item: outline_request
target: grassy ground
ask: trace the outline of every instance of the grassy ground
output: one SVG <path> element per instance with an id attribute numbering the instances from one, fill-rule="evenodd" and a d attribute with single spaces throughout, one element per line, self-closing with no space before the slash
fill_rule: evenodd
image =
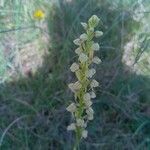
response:
<path id="1" fill-rule="evenodd" d="M 74 51 L 72 40 L 79 35 L 83 31 L 81 27 L 80 22 L 86 21 L 92 14 L 96 14 L 101 18 L 102 24 L 98 27 L 105 33 L 100 40 L 101 50 L 98 55 L 102 58 L 102 63 L 97 69 L 97 79 L 102 84 L 97 90 L 98 97 L 94 101 L 95 119 L 88 125 L 89 135 L 87 140 L 81 142 L 81 150 L 150 150 L 150 92 L 149 61 L 149 31 L 147 27 L 149 16 L 149 1 L 140 1 L 144 8 L 134 0 L 122 0 L 113 2 L 110 0 L 80 0 L 72 1 L 67 0 L 63 1 L 59 0 L 55 1 L 26 1 L 17 0 L 13 1 L 9 0 L 0 4 L 0 41 L 0 83 L 0 149 L 5 150 L 71 150 L 74 139 L 72 134 L 66 131 L 66 127 L 70 121 L 70 115 L 66 112 L 65 108 L 73 97 L 68 89 L 67 84 L 74 79 L 68 68 L 75 58 Z M 32 12 L 38 8 L 45 8 L 47 17 L 44 23 L 35 23 L 32 17 Z M 137 15 L 142 13 L 145 12 L 140 21 Z M 138 46 L 130 46 L 128 43 L 138 44 Z M 144 61 L 140 58 L 145 54 Z"/>

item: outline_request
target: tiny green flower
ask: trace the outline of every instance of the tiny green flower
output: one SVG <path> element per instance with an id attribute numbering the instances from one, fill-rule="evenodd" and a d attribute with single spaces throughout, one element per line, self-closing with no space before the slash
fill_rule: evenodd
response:
<path id="1" fill-rule="evenodd" d="M 95 28 L 98 24 L 100 20 L 96 15 L 93 15 L 89 20 L 88 22 L 90 27 L 91 27 Z"/>

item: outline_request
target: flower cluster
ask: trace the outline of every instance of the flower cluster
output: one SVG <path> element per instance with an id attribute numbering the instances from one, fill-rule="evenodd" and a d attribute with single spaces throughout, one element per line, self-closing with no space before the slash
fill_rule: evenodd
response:
<path id="1" fill-rule="evenodd" d="M 88 132 L 86 129 L 88 121 L 93 120 L 94 111 L 93 110 L 91 106 L 92 106 L 92 98 L 96 97 L 95 91 L 94 93 L 94 88 L 99 86 L 99 83 L 92 77 L 95 75 L 96 71 L 93 67 L 92 69 L 92 63 L 99 64 L 101 63 L 101 59 L 96 56 L 94 56 L 94 52 L 99 50 L 100 49 L 99 44 L 94 42 L 93 39 L 95 37 L 99 37 L 103 35 L 103 32 L 99 31 L 94 31 L 94 29 L 98 24 L 100 20 L 96 15 L 93 15 L 88 21 L 88 23 L 81 23 L 86 32 L 86 33 L 81 34 L 79 38 L 78 38 L 73 41 L 75 45 L 79 46 L 78 47 L 75 51 L 75 52 L 78 56 L 78 62 L 75 62 L 71 65 L 70 70 L 75 73 L 76 77 L 77 77 L 78 81 L 71 83 L 68 85 L 72 92 L 74 93 L 75 101 L 67 107 L 67 111 L 71 112 L 72 115 L 74 119 L 74 123 L 71 123 L 67 128 L 67 130 L 74 130 L 79 141 L 82 138 L 86 138 L 88 134 Z"/>

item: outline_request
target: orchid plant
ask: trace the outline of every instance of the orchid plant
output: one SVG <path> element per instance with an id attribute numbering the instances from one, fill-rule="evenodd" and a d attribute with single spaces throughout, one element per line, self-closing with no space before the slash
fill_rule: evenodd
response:
<path id="1" fill-rule="evenodd" d="M 75 45 L 79 46 L 78 47 L 75 51 L 75 52 L 78 56 L 78 61 L 73 63 L 70 68 L 71 71 L 76 74 L 77 81 L 69 84 L 68 86 L 74 94 L 74 102 L 71 103 L 66 109 L 72 114 L 74 122 L 70 124 L 67 128 L 67 130 L 74 130 L 76 135 L 76 143 L 74 149 L 75 150 L 79 147 L 79 143 L 82 138 L 87 138 L 88 134 L 88 131 L 86 130 L 87 124 L 90 120 L 93 120 L 94 112 L 92 108 L 92 99 L 96 97 L 96 95 L 94 89 L 95 88 L 99 86 L 99 82 L 94 79 L 93 76 L 95 75 L 96 71 L 92 66 L 93 63 L 97 64 L 101 64 L 101 59 L 96 56 L 94 56 L 94 52 L 99 51 L 100 47 L 99 44 L 94 42 L 93 39 L 95 37 L 97 38 L 103 35 L 103 31 L 95 31 L 95 27 L 97 27 L 99 23 L 100 19 L 95 15 L 93 15 L 88 21 L 88 23 L 81 23 L 85 31 L 85 33 L 81 34 L 79 38 L 78 38 L 73 41 Z"/>

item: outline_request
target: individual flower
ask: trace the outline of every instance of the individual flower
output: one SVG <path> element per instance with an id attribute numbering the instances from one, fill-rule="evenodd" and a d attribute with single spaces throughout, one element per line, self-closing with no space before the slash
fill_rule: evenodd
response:
<path id="1" fill-rule="evenodd" d="M 86 54 L 82 53 L 79 55 L 79 61 L 82 63 L 86 62 L 88 60 L 88 56 Z"/>
<path id="2" fill-rule="evenodd" d="M 86 109 L 87 117 L 88 120 L 93 120 L 94 116 L 93 117 L 94 112 L 92 108 L 90 107 L 89 107 Z"/>
<path id="3" fill-rule="evenodd" d="M 99 64 L 102 62 L 100 58 L 96 56 L 95 56 L 92 61 L 94 62 L 92 63 Z"/>
<path id="4" fill-rule="evenodd" d="M 81 44 L 81 40 L 79 38 L 77 39 L 76 39 L 73 41 L 75 45 L 80 45 Z"/>
<path id="5" fill-rule="evenodd" d="M 91 69 L 90 69 L 86 72 L 86 76 L 89 78 L 93 78 L 92 77 L 96 72 L 97 71 L 93 68 Z"/>
<path id="6" fill-rule="evenodd" d="M 78 47 L 75 51 L 76 54 L 80 55 L 82 52 L 83 51 L 79 48 Z"/>
<path id="7" fill-rule="evenodd" d="M 73 103 L 71 104 L 66 108 L 67 110 L 68 111 L 72 113 L 74 113 L 76 110 L 76 105 L 77 104 Z"/>
<path id="8" fill-rule="evenodd" d="M 94 114 L 94 112 L 92 108 L 90 107 L 86 109 L 86 113 L 90 115 L 90 114 Z"/>
<path id="9" fill-rule="evenodd" d="M 43 10 L 39 9 L 35 10 L 35 12 L 33 13 L 33 17 L 38 20 L 44 19 L 45 18 L 45 14 Z"/>
<path id="10" fill-rule="evenodd" d="M 91 91 L 90 94 L 91 98 L 96 98 L 96 96 L 95 92 Z"/>
<path id="11" fill-rule="evenodd" d="M 91 95 L 89 93 L 85 93 L 83 97 L 84 100 L 91 100 Z"/>
<path id="12" fill-rule="evenodd" d="M 89 107 L 93 104 L 91 100 L 84 100 L 86 108 L 87 107 Z"/>
<path id="13" fill-rule="evenodd" d="M 98 43 L 93 43 L 91 48 L 95 51 L 98 51 L 99 49 L 100 48 Z"/>
<path id="14" fill-rule="evenodd" d="M 68 131 L 73 130 L 77 129 L 76 128 L 76 127 L 75 123 L 71 123 L 67 128 Z"/>
<path id="15" fill-rule="evenodd" d="M 94 78 L 91 82 L 90 86 L 92 87 L 90 88 L 98 87 L 99 86 L 99 82 L 97 82 Z"/>
<path id="16" fill-rule="evenodd" d="M 81 127 L 84 127 L 85 123 L 83 119 L 77 119 L 77 124 L 76 122 L 77 126 Z"/>
<path id="17" fill-rule="evenodd" d="M 77 63 L 73 63 L 70 68 L 70 70 L 73 72 L 77 72 L 75 71 L 79 70 L 79 65 Z"/>
<path id="18" fill-rule="evenodd" d="M 95 37 L 97 37 L 97 38 L 103 35 L 103 32 L 101 31 L 95 31 Z"/>
<path id="19" fill-rule="evenodd" d="M 96 15 L 93 15 L 89 20 L 89 22 L 88 20 L 89 26 L 90 26 L 94 28 L 97 26 L 100 20 Z"/>
<path id="20" fill-rule="evenodd" d="M 88 23 L 81 22 L 81 24 L 86 31 L 88 26 L 87 24 Z"/>
<path id="21" fill-rule="evenodd" d="M 88 38 L 87 34 L 84 33 L 80 35 L 80 39 L 83 41 L 86 41 Z"/>
<path id="22" fill-rule="evenodd" d="M 82 136 L 83 138 L 87 138 L 88 132 L 87 130 L 83 130 L 82 132 Z"/>
<path id="23" fill-rule="evenodd" d="M 76 92 L 78 90 L 83 86 L 81 84 L 78 80 L 77 82 L 68 84 L 68 86 L 71 90 L 72 92 Z"/>

